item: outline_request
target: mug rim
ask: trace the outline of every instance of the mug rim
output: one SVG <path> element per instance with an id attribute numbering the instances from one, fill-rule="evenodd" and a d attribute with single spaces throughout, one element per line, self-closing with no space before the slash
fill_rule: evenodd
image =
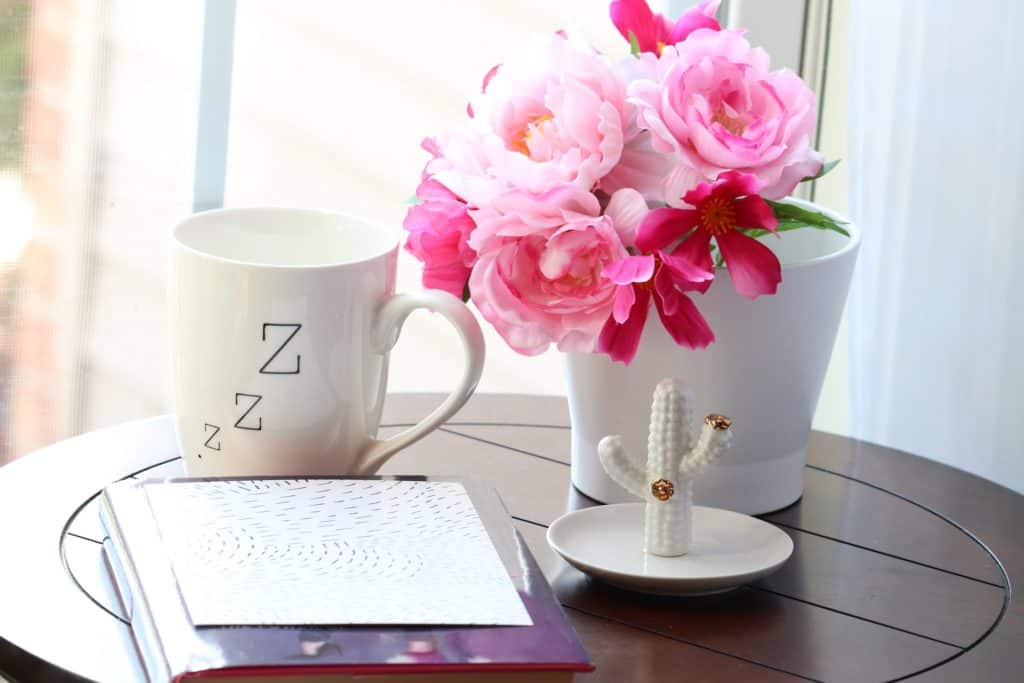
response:
<path id="1" fill-rule="evenodd" d="M 264 206 L 231 207 L 212 209 L 194 212 L 178 220 L 171 229 L 171 238 L 175 248 L 192 254 L 200 258 L 231 265 L 257 268 L 290 270 L 315 270 L 354 266 L 367 263 L 384 258 L 397 251 L 399 246 L 399 232 L 355 214 L 326 209 L 285 206 L 264 205 Z M 223 216 L 251 214 L 264 214 L 274 212 L 298 215 L 328 217 L 374 230 L 387 236 L 388 244 L 387 248 L 372 253 L 368 256 L 346 260 L 336 260 L 324 263 L 296 264 L 275 263 L 233 258 L 203 250 L 183 240 L 180 233 L 185 227 L 197 222 Z"/>

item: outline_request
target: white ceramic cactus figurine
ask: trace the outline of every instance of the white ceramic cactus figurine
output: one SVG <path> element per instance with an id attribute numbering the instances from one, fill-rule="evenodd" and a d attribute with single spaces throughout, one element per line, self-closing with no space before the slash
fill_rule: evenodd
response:
<path id="1" fill-rule="evenodd" d="M 728 448 L 732 437 L 730 420 L 722 415 L 708 415 L 695 445 L 692 433 L 692 395 L 678 379 L 664 379 L 655 388 L 652 403 L 646 465 L 625 449 L 620 436 L 606 436 L 598 445 L 599 458 L 609 476 L 628 491 L 646 501 L 645 526 L 645 551 L 660 556 L 678 556 L 689 552 L 692 536 L 692 502 L 693 480 L 706 467 L 721 456 Z"/>

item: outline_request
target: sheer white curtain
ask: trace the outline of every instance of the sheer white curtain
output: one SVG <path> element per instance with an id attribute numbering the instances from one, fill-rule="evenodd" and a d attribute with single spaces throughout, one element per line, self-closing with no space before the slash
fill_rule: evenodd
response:
<path id="1" fill-rule="evenodd" d="M 852 4 L 850 107 L 851 214 L 865 233 L 849 307 L 851 362 L 851 428 L 854 436 L 924 455 L 1024 492 L 1024 301 L 1020 265 L 1024 252 L 1024 52 L 1020 48 L 1020 30 L 1024 23 L 1024 4 L 1007 1 L 900 0 L 858 0 Z"/>

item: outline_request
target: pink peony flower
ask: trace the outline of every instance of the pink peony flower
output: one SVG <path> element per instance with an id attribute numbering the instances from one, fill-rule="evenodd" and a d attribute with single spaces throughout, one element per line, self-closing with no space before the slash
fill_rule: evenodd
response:
<path id="1" fill-rule="evenodd" d="M 553 342 L 562 351 L 592 352 L 599 332 L 610 314 L 616 285 L 601 276 L 607 265 L 628 256 L 622 236 L 631 237 L 647 208 L 640 195 L 627 190 L 613 197 L 604 216 L 594 195 L 573 186 L 564 186 L 538 196 L 519 191 L 504 194 L 485 209 L 473 211 L 478 226 L 469 240 L 482 250 L 470 277 L 470 291 L 475 306 L 514 350 L 529 356 L 543 352 Z"/>
<path id="2" fill-rule="evenodd" d="M 524 53 L 503 63 L 472 103 L 473 117 L 439 143 L 443 155 L 429 166 L 429 172 L 456 194 L 475 206 L 484 206 L 497 195 L 514 188 L 539 195 L 565 183 L 587 191 L 595 189 L 620 160 L 624 142 L 624 130 L 631 111 L 625 100 L 625 85 L 612 68 L 598 53 L 560 34 L 537 36 Z"/>
<path id="3" fill-rule="evenodd" d="M 661 14 L 654 14 L 645 0 L 616 0 L 610 4 L 610 17 L 624 39 L 630 42 L 630 32 L 634 35 L 641 51 L 660 55 L 664 47 L 684 41 L 692 32 L 700 28 L 719 30 L 720 26 L 715 17 L 721 0 L 705 0 L 686 12 L 673 24 Z"/>
<path id="4" fill-rule="evenodd" d="M 706 180 L 712 180 L 725 170 L 735 169 L 756 175 L 764 184 L 763 195 L 770 198 L 786 197 L 801 180 L 818 172 L 822 158 L 811 146 L 816 120 L 815 96 L 797 75 L 786 69 L 769 72 L 769 59 L 764 50 L 752 48 L 739 31 L 702 29 L 692 32 L 684 43 L 664 50 L 658 62 L 657 79 L 638 80 L 630 85 L 630 101 L 638 106 L 638 123 L 651 131 L 654 149 L 667 154 L 679 154 L 680 163 Z"/>
<path id="5" fill-rule="evenodd" d="M 604 211 L 605 215 L 612 219 L 614 225 L 625 247 L 633 247 L 640 224 L 648 212 L 648 205 L 644 198 L 637 190 L 630 188 L 624 188 L 614 192 L 609 199 Z"/>
<path id="6" fill-rule="evenodd" d="M 462 298 L 476 254 L 468 245 L 468 238 L 475 226 L 467 211 L 467 205 L 448 189 L 434 179 L 425 177 L 417 188 L 416 195 L 420 203 L 409 208 L 403 226 L 409 233 L 405 248 L 424 264 L 422 279 L 424 287 L 444 290 Z"/>
<path id="7" fill-rule="evenodd" d="M 635 356 L 646 321 L 652 296 L 662 324 L 676 343 L 687 348 L 704 348 L 716 339 L 710 327 L 686 292 L 706 288 L 713 277 L 712 270 L 699 267 L 675 255 L 658 251 L 654 254 L 629 256 L 607 266 L 601 274 L 617 285 L 612 313 L 601 330 L 596 347 L 597 351 L 608 354 L 613 360 L 629 364 Z"/>
<path id="8" fill-rule="evenodd" d="M 485 206 L 497 196 L 508 189 L 507 183 L 490 175 L 487 170 L 488 163 L 483 152 L 483 137 L 478 126 L 472 123 L 476 118 L 471 118 L 467 123 L 436 137 L 425 139 L 422 146 L 432 153 L 433 158 L 427 162 L 423 174 L 432 177 L 450 190 L 468 204 L 474 206 Z"/>
<path id="9" fill-rule="evenodd" d="M 481 87 L 481 92 L 485 92 L 490 81 L 502 65 L 498 64 L 489 69 L 484 76 Z M 471 118 L 475 116 L 472 103 L 467 103 L 466 111 L 468 116 Z"/>
<path id="10" fill-rule="evenodd" d="M 633 189 L 639 192 L 648 202 L 656 204 L 667 204 L 665 179 L 670 176 L 674 167 L 673 159 L 652 149 L 650 133 L 631 124 L 619 162 L 601 182 L 601 188 L 607 193 L 611 194 L 623 189 Z"/>
<path id="11" fill-rule="evenodd" d="M 757 193 L 761 184 L 755 176 L 734 171 L 723 172 L 714 183 L 702 183 L 685 195 L 684 199 L 693 209 L 662 208 L 649 212 L 640 226 L 636 242 L 639 249 L 650 251 L 665 248 L 680 238 L 688 236 L 672 253 L 706 271 L 713 268 L 710 252 L 710 240 L 714 236 L 737 292 L 749 298 L 775 293 L 781 280 L 781 266 L 775 254 L 758 240 L 743 233 L 742 229 L 761 229 L 774 232 L 778 224 L 770 206 Z"/>
<path id="12" fill-rule="evenodd" d="M 592 218 L 601 214 L 600 203 L 594 194 L 571 185 L 562 185 L 538 196 L 522 190 L 513 190 L 498 196 L 480 208 L 471 210 L 470 214 L 477 227 L 469 237 L 469 244 L 476 252 L 483 253 L 498 247 L 510 240 L 531 234 L 559 228 L 577 217 Z"/>

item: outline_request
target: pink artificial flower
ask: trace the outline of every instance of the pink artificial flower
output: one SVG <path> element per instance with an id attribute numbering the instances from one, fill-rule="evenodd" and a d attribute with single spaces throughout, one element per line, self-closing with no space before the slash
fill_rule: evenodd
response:
<path id="1" fill-rule="evenodd" d="M 672 158 L 653 149 L 649 132 L 631 125 L 618 163 L 601 182 L 601 189 L 610 194 L 623 189 L 632 189 L 637 191 L 648 201 L 653 204 L 668 204 L 665 193 L 666 189 L 665 179 L 671 175 L 674 165 Z"/>
<path id="2" fill-rule="evenodd" d="M 625 83 L 599 53 L 562 35 L 549 34 L 536 37 L 522 54 L 503 63 L 471 105 L 474 116 L 441 142 L 442 156 L 429 167 L 430 174 L 472 205 L 484 206 L 497 195 L 514 188 L 539 195 L 565 183 L 592 192 L 620 160 L 624 143 L 624 130 L 632 110 L 625 101 Z"/>
<path id="3" fill-rule="evenodd" d="M 557 229 L 577 217 L 592 218 L 601 214 L 600 203 L 594 194 L 571 185 L 562 185 L 542 194 L 533 194 L 519 190 L 513 190 L 497 196 L 485 205 L 471 210 L 470 214 L 476 226 L 469 238 L 469 244 L 477 253 L 483 253 L 500 247 L 509 241 L 535 233 Z"/>
<path id="4" fill-rule="evenodd" d="M 705 180 L 713 180 L 723 171 L 735 169 L 756 175 L 765 184 L 762 195 L 774 199 L 788 195 L 803 178 L 817 174 L 823 159 L 811 146 L 816 122 L 815 96 L 799 77 L 788 69 L 770 72 L 768 55 L 761 48 L 752 48 L 740 32 L 729 30 L 701 30 L 694 31 L 684 43 L 664 50 L 658 62 L 657 78 L 638 80 L 629 86 L 630 101 L 636 105 L 638 124 L 651 131 L 653 148 L 665 154 L 678 154 L 681 164 Z"/>
<path id="5" fill-rule="evenodd" d="M 630 188 L 624 188 L 616 191 L 611 195 L 603 213 L 611 219 L 625 247 L 633 247 L 635 243 L 637 232 L 642 221 L 648 212 L 648 205 L 644 198 L 637 190 Z"/>
<path id="6" fill-rule="evenodd" d="M 673 157 L 656 151 L 652 148 L 650 132 L 637 125 L 636 108 L 630 105 L 624 133 L 624 143 L 619 162 L 601 181 L 601 189 L 609 195 L 625 187 L 639 191 L 648 202 L 655 204 L 666 204 L 664 193 L 664 179 L 673 169 L 675 163 Z M 644 53 L 637 56 L 627 56 L 617 61 L 612 65 L 621 81 L 628 84 L 635 80 L 655 78 L 657 71 L 657 58 L 654 54 Z"/>
<path id="7" fill-rule="evenodd" d="M 650 132 L 638 124 L 635 107 L 631 107 L 629 119 L 625 131 L 623 150 L 619 162 L 601 181 L 601 189 L 609 194 L 624 188 L 636 189 L 650 204 L 670 204 L 667 193 L 671 188 L 666 182 L 679 162 L 674 155 L 667 155 L 655 150 L 652 145 Z M 651 80 L 657 78 L 658 58 L 652 53 L 642 53 L 636 56 L 627 56 L 616 61 L 614 67 L 621 80 L 628 84 L 638 80 Z M 684 190 L 675 195 L 681 198 Z"/>
<path id="8" fill-rule="evenodd" d="M 425 140 L 422 146 L 430 151 L 433 158 L 427 162 L 423 174 L 432 177 L 449 189 L 469 205 L 476 206 L 485 206 L 497 196 L 508 190 L 507 183 L 491 175 L 488 170 L 489 163 L 484 152 L 483 136 L 473 116 L 465 124 L 436 137 Z"/>
<path id="9" fill-rule="evenodd" d="M 483 78 L 481 88 L 481 92 L 485 92 L 490 81 L 497 72 L 501 65 L 497 64 L 487 71 Z M 471 118 L 475 116 L 472 103 L 467 103 L 466 111 L 468 116 Z"/>
<path id="10" fill-rule="evenodd" d="M 610 14 L 612 21 L 623 37 L 630 42 L 630 33 L 636 36 L 637 42 L 641 51 L 660 55 L 664 47 L 682 42 L 694 31 L 701 28 L 719 30 L 720 26 L 715 17 L 721 0 L 705 0 L 686 12 L 673 24 L 663 15 L 653 13 L 645 0 L 616 0 L 610 4 Z"/>
<path id="11" fill-rule="evenodd" d="M 602 275 L 617 285 L 614 299 L 612 315 L 607 319 L 598 337 L 597 351 L 608 354 L 613 360 L 629 364 L 635 357 L 646 321 L 652 296 L 662 324 L 676 343 L 687 348 L 704 348 L 715 340 L 714 333 L 686 292 L 703 289 L 713 278 L 712 270 L 693 265 L 689 260 L 659 250 L 653 254 L 629 256 L 611 264 L 603 270 Z"/>
<path id="12" fill-rule="evenodd" d="M 516 190 L 500 197 L 487 208 L 473 211 L 478 226 L 469 240 L 482 248 L 469 280 L 472 299 L 478 310 L 514 350 L 526 355 L 540 354 L 553 342 L 562 351 L 591 352 L 601 329 L 611 311 L 616 285 L 600 275 L 607 265 L 628 256 L 621 234 L 632 235 L 646 209 L 638 210 L 634 202 L 644 203 L 637 193 L 613 197 L 604 216 L 596 196 L 569 184 L 538 196 Z"/>
<path id="13" fill-rule="evenodd" d="M 467 211 L 467 205 L 443 185 L 432 178 L 426 176 L 417 188 L 416 196 L 420 203 L 409 208 L 403 226 L 409 233 L 405 248 L 424 264 L 422 282 L 424 287 L 443 290 L 461 298 L 470 274 L 470 270 L 476 259 L 476 253 L 468 246 L 468 238 L 475 226 Z"/>
<path id="14" fill-rule="evenodd" d="M 601 215 L 601 205 L 595 195 L 571 185 L 563 185 L 540 195 L 514 190 L 497 197 L 485 206 L 469 212 L 476 226 L 469 238 L 469 245 L 475 252 L 483 253 L 500 246 L 508 240 L 547 230 L 555 229 L 575 220 L 586 220 Z M 633 246 L 637 230 L 648 211 L 647 203 L 637 191 L 627 188 L 615 192 L 609 199 L 604 212 L 611 219 L 622 244 L 627 247 Z"/>
<path id="15" fill-rule="evenodd" d="M 767 202 L 757 194 L 762 185 L 755 176 L 734 171 L 723 172 L 713 183 L 700 183 L 683 198 L 693 209 L 660 208 L 648 213 L 639 229 L 636 242 L 638 248 L 647 251 L 665 248 L 685 235 L 685 239 L 672 253 L 703 269 L 711 269 L 710 239 L 714 237 L 738 293 L 749 298 L 775 293 L 781 280 L 781 267 L 778 259 L 772 251 L 756 239 L 743 233 L 742 229 L 761 229 L 774 232 L 777 226 L 776 218 Z"/>

